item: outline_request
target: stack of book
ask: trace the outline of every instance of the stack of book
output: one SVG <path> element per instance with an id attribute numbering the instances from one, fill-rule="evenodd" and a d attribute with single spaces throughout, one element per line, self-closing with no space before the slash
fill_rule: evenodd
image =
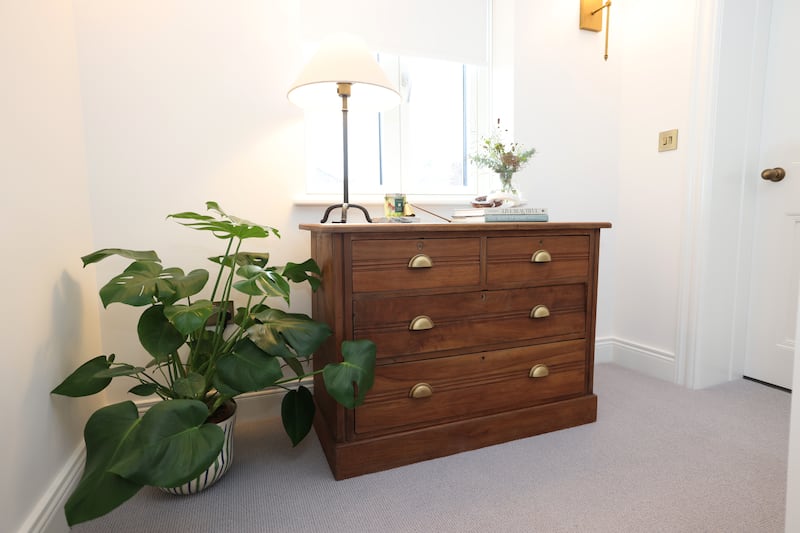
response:
<path id="1" fill-rule="evenodd" d="M 473 208 L 455 209 L 451 219 L 455 223 L 512 222 L 548 222 L 548 213 L 546 208 L 514 207 L 496 207 L 494 208 Z"/>

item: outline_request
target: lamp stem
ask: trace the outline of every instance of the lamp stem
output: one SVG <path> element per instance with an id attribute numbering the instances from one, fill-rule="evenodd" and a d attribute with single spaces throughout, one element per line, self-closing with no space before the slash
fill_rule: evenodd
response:
<path id="1" fill-rule="evenodd" d="M 341 208 L 341 218 L 339 223 L 347 223 L 347 212 L 349 207 L 357 208 L 362 211 L 367 222 L 373 222 L 366 208 L 356 204 L 349 205 L 348 160 L 348 126 L 347 122 L 348 108 L 347 100 L 351 94 L 351 83 L 345 82 L 336 83 L 338 94 L 342 100 L 343 149 L 343 203 L 329 206 L 325 209 L 321 223 L 325 223 L 332 210 L 337 208 Z"/>
<path id="2" fill-rule="evenodd" d="M 350 94 L 350 84 L 344 83 L 338 83 L 338 92 L 342 101 L 342 120 L 343 142 L 343 202 L 341 210 L 341 222 L 346 224 L 347 216 L 347 212 L 349 201 L 349 191 L 348 174 L 349 170 L 348 155 L 348 109 L 347 105 Z"/>

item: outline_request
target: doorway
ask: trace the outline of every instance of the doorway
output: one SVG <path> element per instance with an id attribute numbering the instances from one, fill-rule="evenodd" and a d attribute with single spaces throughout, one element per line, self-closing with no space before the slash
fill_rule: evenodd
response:
<path id="1" fill-rule="evenodd" d="M 800 53 L 800 38 L 792 22 L 800 17 L 800 3 L 788 0 L 773 0 L 764 81 L 759 167 L 763 169 L 759 177 L 750 176 L 757 181 L 755 203 L 750 289 L 748 311 L 747 344 L 743 372 L 745 376 L 786 389 L 791 389 L 796 332 L 798 281 L 800 277 L 800 99 L 800 75 L 796 66 Z"/>

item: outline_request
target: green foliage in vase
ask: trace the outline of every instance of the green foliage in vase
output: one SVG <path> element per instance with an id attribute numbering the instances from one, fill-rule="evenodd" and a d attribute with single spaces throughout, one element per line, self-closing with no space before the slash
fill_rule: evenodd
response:
<path id="1" fill-rule="evenodd" d="M 278 298 L 289 304 L 291 283 L 308 283 L 313 291 L 321 285 L 320 269 L 313 260 L 273 267 L 266 252 L 246 252 L 240 249 L 246 239 L 280 238 L 278 230 L 226 214 L 216 202 L 207 202 L 209 216 L 189 211 L 168 216 L 191 229 L 207 232 L 224 243 L 224 254 L 208 258 L 215 266 L 214 278 L 205 268 L 185 272 L 180 268 L 164 267 L 156 252 L 104 248 L 81 258 L 85 266 L 116 256 L 132 261 L 98 291 L 104 307 L 117 303 L 143 308 L 136 327 L 140 343 L 151 359 L 144 367 L 118 361 L 114 354 L 96 356 L 80 366 L 51 392 L 74 398 L 98 393 L 119 377 L 137 382 L 128 392 L 138 396 L 155 396 L 162 399 L 140 417 L 135 403 L 126 401 L 99 408 L 88 420 L 85 428 L 86 464 L 83 477 L 64 507 L 69 525 L 97 518 L 119 506 L 144 486 L 177 487 L 197 477 L 213 463 L 223 446 L 223 431 L 208 419 L 229 400 L 243 393 L 274 387 L 286 389 L 281 408 L 283 425 L 294 446 L 298 444 L 311 430 L 315 409 L 312 392 L 299 381 L 320 372 L 327 392 L 348 409 L 360 404 L 373 383 L 376 349 L 370 340 L 344 341 L 340 361 L 313 372 L 307 370 L 311 356 L 331 334 L 330 327 L 303 314 L 286 312 L 266 305 L 269 298 Z M 234 290 L 245 303 L 234 310 L 232 305 Z M 213 278 L 209 295 L 199 296 Z"/>
<path id="2" fill-rule="evenodd" d="M 479 144 L 477 153 L 471 155 L 470 160 L 480 168 L 488 168 L 495 172 L 502 174 L 507 174 L 519 171 L 526 165 L 536 152 L 535 148 L 526 149 L 521 143 L 505 141 L 507 130 L 502 130 L 498 120 L 498 125 L 490 135 L 483 138 Z"/>

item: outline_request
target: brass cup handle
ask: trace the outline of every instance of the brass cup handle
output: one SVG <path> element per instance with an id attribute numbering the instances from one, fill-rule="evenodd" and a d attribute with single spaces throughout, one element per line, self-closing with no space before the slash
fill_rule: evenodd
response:
<path id="1" fill-rule="evenodd" d="M 432 396 L 433 392 L 432 386 L 426 383 L 421 382 L 415 385 L 410 389 L 409 393 L 409 397 L 415 399 L 424 398 Z"/>
<path id="2" fill-rule="evenodd" d="M 550 316 L 550 312 L 547 306 L 541 304 L 536 306 L 531 310 L 530 315 L 530 319 L 537 319 L 546 318 Z"/>
<path id="3" fill-rule="evenodd" d="M 417 254 L 410 259 L 408 263 L 408 268 L 430 268 L 434 265 L 429 255 L 423 254 Z"/>
<path id="4" fill-rule="evenodd" d="M 541 378 L 549 376 L 549 368 L 544 364 L 538 364 L 533 366 L 530 370 L 529 375 L 530 378 Z"/>
<path id="5" fill-rule="evenodd" d="M 529 262 L 536 263 L 549 263 L 552 259 L 550 254 L 547 250 L 541 249 L 534 252 Z"/>
<path id="6" fill-rule="evenodd" d="M 775 167 L 777 168 L 763 170 L 761 174 L 762 179 L 774 182 L 778 182 L 782 180 L 787 175 L 784 169 L 780 167 Z"/>
<path id="7" fill-rule="evenodd" d="M 423 315 L 419 315 L 412 320 L 407 328 L 411 331 L 419 331 L 432 329 L 435 326 L 432 320 L 429 316 Z"/>

